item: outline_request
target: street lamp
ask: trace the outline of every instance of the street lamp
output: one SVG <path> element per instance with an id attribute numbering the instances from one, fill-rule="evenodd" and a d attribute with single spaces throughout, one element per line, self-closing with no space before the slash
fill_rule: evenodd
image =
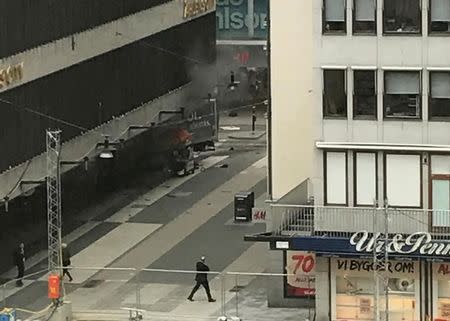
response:
<path id="1" fill-rule="evenodd" d="M 215 139 L 217 143 L 219 140 L 219 116 L 217 108 L 217 101 L 215 97 L 214 99 L 210 93 L 208 93 L 208 95 L 206 99 L 209 103 L 213 103 L 213 110 L 214 118 L 215 126 L 214 124 L 215 130 Z"/>
<path id="2" fill-rule="evenodd" d="M 97 142 L 96 149 L 97 149 L 101 147 L 104 147 L 103 148 L 99 155 L 99 158 L 104 159 L 113 159 L 116 151 L 116 146 L 119 146 L 123 144 L 123 138 L 122 140 L 121 138 L 119 142 L 110 142 L 109 139 L 109 135 L 104 135 L 105 139 L 104 142 L 98 143 Z"/>
<path id="3" fill-rule="evenodd" d="M 239 82 L 235 80 L 235 76 L 234 71 L 230 71 L 230 82 L 228 86 L 228 89 L 232 91 L 236 89 L 238 86 L 240 82 Z"/>

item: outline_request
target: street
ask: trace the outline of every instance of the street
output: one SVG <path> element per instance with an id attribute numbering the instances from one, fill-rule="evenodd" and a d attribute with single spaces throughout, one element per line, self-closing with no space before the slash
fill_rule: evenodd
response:
<path id="1" fill-rule="evenodd" d="M 209 276 L 211 291 L 217 302 L 209 304 L 201 287 L 191 303 L 186 299 L 194 283 L 194 277 L 195 263 L 203 254 L 212 272 L 228 272 L 261 273 L 266 270 L 266 244 L 243 242 L 244 235 L 266 231 L 264 221 L 256 221 L 249 223 L 233 223 L 234 194 L 240 191 L 253 191 L 255 195 L 255 207 L 264 209 L 266 188 L 266 161 L 264 143 L 264 117 L 259 117 L 257 127 L 260 138 L 238 140 L 230 138 L 230 130 L 220 130 L 221 141 L 215 151 L 201 155 L 200 169 L 190 176 L 172 178 L 158 186 L 147 191 L 107 218 L 102 211 L 87 220 L 65 238 L 72 253 L 72 283 L 65 282 L 66 299 L 71 301 L 75 319 L 91 319 L 93 311 L 119 311 L 125 307 L 140 307 L 152 316 L 173 317 L 187 315 L 205 318 L 216 317 L 229 310 L 229 315 L 251 315 L 254 320 L 274 320 L 276 315 L 283 311 L 287 314 L 284 320 L 289 320 L 289 314 L 298 317 L 299 310 L 281 309 L 268 310 L 263 277 L 255 275 L 221 275 L 213 274 Z M 38 274 L 24 280 L 25 286 L 19 289 L 9 285 L 4 290 L 4 304 L 38 311 L 48 305 L 46 275 Z M 224 117 L 220 125 L 225 129 L 231 124 L 242 129 L 233 131 L 235 135 L 246 135 L 248 116 Z M 27 275 L 46 268 L 45 254 L 41 253 L 42 261 L 35 258 L 28 261 L 35 263 L 27 266 Z"/>

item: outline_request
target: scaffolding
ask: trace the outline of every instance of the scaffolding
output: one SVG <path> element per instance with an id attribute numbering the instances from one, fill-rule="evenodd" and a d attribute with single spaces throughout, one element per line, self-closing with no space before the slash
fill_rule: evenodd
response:
<path id="1" fill-rule="evenodd" d="M 382 320 L 387 321 L 389 320 L 389 289 L 388 285 L 389 279 L 388 269 L 389 259 L 388 246 L 387 246 L 389 239 L 389 231 L 388 229 L 389 221 L 388 203 L 386 199 L 383 205 L 382 212 L 378 207 L 378 202 L 375 202 L 373 218 L 373 234 L 374 242 L 373 247 L 374 295 L 374 321 L 380 321 Z M 384 294 L 384 299 L 385 299 L 384 306 L 384 318 L 382 318 L 380 302 L 381 303 L 380 297 Z M 381 293 L 380 282 L 383 286 L 384 293 Z M 379 214 L 383 214 L 381 223 L 378 219 L 381 216 Z"/>
<path id="2" fill-rule="evenodd" d="M 62 275 L 61 230 L 61 193 L 60 170 L 60 138 L 61 130 L 47 130 L 46 133 L 47 169 L 47 211 L 48 233 L 48 268 L 50 272 L 57 273 Z"/>

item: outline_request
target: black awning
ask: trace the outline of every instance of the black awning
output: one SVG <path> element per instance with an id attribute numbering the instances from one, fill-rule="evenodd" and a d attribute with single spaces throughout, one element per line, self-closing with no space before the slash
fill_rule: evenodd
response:
<path id="1" fill-rule="evenodd" d="M 280 241 L 284 241 L 289 239 L 289 237 L 284 236 L 276 235 L 272 232 L 264 232 L 266 233 L 261 233 L 250 235 L 245 235 L 244 237 L 244 241 L 253 242 L 267 242 Z"/>

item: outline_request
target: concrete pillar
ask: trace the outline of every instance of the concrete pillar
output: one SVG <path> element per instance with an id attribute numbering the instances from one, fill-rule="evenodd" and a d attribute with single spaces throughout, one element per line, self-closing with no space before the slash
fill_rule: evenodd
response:
<path id="1" fill-rule="evenodd" d="M 330 321 L 330 309 L 329 311 L 330 303 L 330 297 L 329 270 L 329 259 L 322 257 L 316 257 L 316 283 L 315 281 L 316 289 L 316 321 Z"/>

